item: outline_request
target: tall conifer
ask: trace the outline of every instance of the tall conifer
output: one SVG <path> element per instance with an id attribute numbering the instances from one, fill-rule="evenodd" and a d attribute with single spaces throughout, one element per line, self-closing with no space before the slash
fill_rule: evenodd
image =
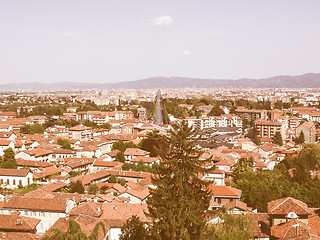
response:
<path id="1" fill-rule="evenodd" d="M 196 131 L 184 121 L 173 126 L 173 130 L 170 131 L 170 136 L 167 140 L 165 150 L 160 149 L 159 153 L 162 163 L 153 180 L 153 184 L 157 187 L 151 190 L 151 197 L 147 200 L 148 206 L 148 215 L 153 221 L 151 232 L 153 239 L 191 239 L 195 240 L 200 239 L 205 227 L 205 211 L 209 208 L 210 194 L 207 187 L 209 183 L 200 179 L 201 175 L 212 169 L 203 168 L 210 160 L 199 160 L 202 153 L 195 145 Z"/>

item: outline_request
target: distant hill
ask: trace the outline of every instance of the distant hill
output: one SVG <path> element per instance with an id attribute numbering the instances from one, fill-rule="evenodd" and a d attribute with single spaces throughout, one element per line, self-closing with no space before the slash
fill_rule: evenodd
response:
<path id="1" fill-rule="evenodd" d="M 210 79 L 191 78 L 181 77 L 155 77 L 146 79 L 113 83 L 88 83 L 66 82 L 54 83 L 50 84 L 34 82 L 32 83 L 6 84 L 0 84 L 0 90 L 15 90 L 19 89 L 24 90 L 68 90 L 72 89 L 76 90 L 87 89 L 110 89 L 115 88 L 132 89 L 177 88 L 320 88 L 320 73 L 310 73 L 298 76 L 279 76 L 262 79 L 249 79 L 245 78 L 236 80 Z"/>

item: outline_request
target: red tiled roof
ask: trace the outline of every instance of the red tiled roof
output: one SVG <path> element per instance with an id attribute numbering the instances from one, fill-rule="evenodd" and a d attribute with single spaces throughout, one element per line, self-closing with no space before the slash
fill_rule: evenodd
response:
<path id="1" fill-rule="evenodd" d="M 212 192 L 214 196 L 223 196 L 236 197 L 240 198 L 241 196 L 241 190 L 234 188 L 233 188 L 229 186 L 218 186 L 210 185 L 209 188 Z"/>
<path id="2" fill-rule="evenodd" d="M 39 223 L 40 221 L 39 219 L 21 216 L 20 217 L 20 212 L 14 212 L 10 215 L 8 215 L 0 214 L 0 231 L 6 231 L 4 230 L 11 231 L 34 231 Z"/>
<path id="3" fill-rule="evenodd" d="M 25 169 L 2 169 L 1 167 L 0 172 L 0 176 L 12 176 L 25 177 L 30 171 L 31 170 Z"/>
<path id="4" fill-rule="evenodd" d="M 271 227 L 271 236 L 275 237 L 278 239 L 284 239 L 282 240 L 288 239 L 286 240 L 293 239 L 302 240 L 307 239 L 311 239 L 313 240 L 320 239 L 320 237 L 317 233 L 310 229 L 310 227 L 302 222 L 298 220 L 295 219 L 285 223 Z"/>
<path id="5" fill-rule="evenodd" d="M 127 148 L 124 153 L 125 156 L 144 156 L 150 154 L 149 152 L 142 150 L 138 148 Z"/>
<path id="6" fill-rule="evenodd" d="M 298 200 L 291 197 L 286 197 L 288 198 L 284 198 L 268 202 L 268 213 L 271 214 L 285 215 L 289 213 L 289 212 L 293 212 L 297 214 L 298 215 L 308 215 L 312 214 L 306 203 L 303 202 Z"/>
<path id="7" fill-rule="evenodd" d="M 15 196 L 11 197 L 8 197 L 4 203 L 3 204 L 3 208 L 6 209 L 21 209 L 36 210 L 40 211 L 57 212 L 65 212 L 66 205 L 65 204 L 65 199 L 61 199 L 55 198 L 51 199 L 49 198 L 33 198 L 21 196 Z"/>

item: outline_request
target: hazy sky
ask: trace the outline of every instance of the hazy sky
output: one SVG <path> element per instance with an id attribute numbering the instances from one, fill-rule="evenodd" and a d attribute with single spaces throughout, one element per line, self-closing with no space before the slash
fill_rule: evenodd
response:
<path id="1" fill-rule="evenodd" d="M 0 83 L 29 82 L 33 81 L 46 82 L 76 81 L 85 82 L 112 82 L 141 79 L 156 76 L 171 76 L 238 79 L 243 77 L 260 78 L 278 75 L 297 75 L 312 72 L 320 73 L 320 0 L 166 0 L 27 0 L 0 0 Z"/>

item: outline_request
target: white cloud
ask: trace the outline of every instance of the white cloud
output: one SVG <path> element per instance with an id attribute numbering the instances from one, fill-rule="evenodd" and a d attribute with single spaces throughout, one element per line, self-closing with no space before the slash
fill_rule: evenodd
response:
<path id="1" fill-rule="evenodd" d="M 191 55 L 192 54 L 191 51 L 186 50 L 186 51 L 181 52 L 181 55 Z"/>
<path id="2" fill-rule="evenodd" d="M 157 26 L 168 26 L 172 25 L 173 21 L 172 17 L 168 16 L 160 16 L 158 17 L 157 17 L 150 19 L 142 21 L 150 25 Z"/>

